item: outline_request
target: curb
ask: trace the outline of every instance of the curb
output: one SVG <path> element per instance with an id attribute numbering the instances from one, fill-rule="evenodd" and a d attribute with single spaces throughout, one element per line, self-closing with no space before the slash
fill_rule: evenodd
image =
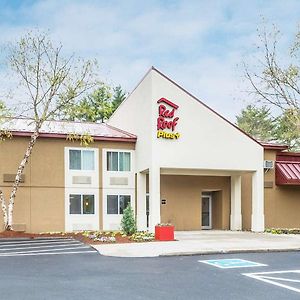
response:
<path id="1" fill-rule="evenodd" d="M 300 251 L 300 248 L 284 248 L 282 249 L 251 249 L 231 250 L 220 250 L 214 251 L 216 250 L 207 251 L 187 252 L 168 253 L 164 254 L 161 254 L 157 257 L 163 257 L 182 256 L 186 256 L 207 255 L 228 254 L 250 253 L 262 253 L 283 252 L 295 252 Z"/>
<path id="2" fill-rule="evenodd" d="M 90 245 L 92 247 L 102 256 L 108 257 L 123 258 L 147 258 L 168 257 L 185 256 L 210 255 L 231 254 L 255 253 L 266 253 L 287 252 L 296 252 L 300 251 L 300 247 L 294 248 L 270 249 L 255 249 L 223 250 L 208 250 L 192 252 L 184 252 L 168 253 L 152 256 L 121 256 L 105 254 L 102 254 L 100 250 Z"/>

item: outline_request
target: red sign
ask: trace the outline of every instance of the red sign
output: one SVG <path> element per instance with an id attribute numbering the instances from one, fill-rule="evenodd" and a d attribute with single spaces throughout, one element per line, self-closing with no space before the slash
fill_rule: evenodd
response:
<path id="1" fill-rule="evenodd" d="M 160 98 L 157 102 L 159 105 L 158 109 L 157 128 L 157 138 L 177 139 L 181 136 L 178 132 L 174 132 L 178 123 L 179 119 L 180 118 L 175 116 L 176 110 L 180 107 L 166 98 Z"/>

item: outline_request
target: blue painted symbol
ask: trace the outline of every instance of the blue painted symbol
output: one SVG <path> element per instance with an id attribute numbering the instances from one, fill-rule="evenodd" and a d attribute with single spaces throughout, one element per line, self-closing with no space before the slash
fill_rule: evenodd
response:
<path id="1" fill-rule="evenodd" d="M 245 260 L 241 259 L 218 259 L 216 260 L 199 260 L 199 262 L 205 263 L 223 269 L 234 268 L 253 267 L 266 266 L 268 265 Z"/>

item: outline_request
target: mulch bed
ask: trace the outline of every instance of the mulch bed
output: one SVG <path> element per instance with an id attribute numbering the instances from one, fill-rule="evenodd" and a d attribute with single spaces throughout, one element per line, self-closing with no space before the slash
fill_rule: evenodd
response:
<path id="1" fill-rule="evenodd" d="M 76 233 L 78 234 L 72 233 L 54 233 L 56 234 L 45 233 L 41 234 L 29 233 L 14 231 L 2 231 L 4 232 L 0 232 L 0 239 L 3 238 L 29 238 L 31 239 L 47 237 L 52 238 L 58 238 L 56 237 L 65 238 L 70 237 L 78 240 L 84 243 L 89 244 L 105 244 L 126 243 L 132 243 L 135 241 L 131 241 L 128 236 L 124 237 L 120 234 L 119 233 L 115 235 L 116 241 L 112 243 L 113 242 L 107 242 L 95 241 L 85 236 L 81 233 Z M 108 236 L 104 234 L 103 236 Z"/>

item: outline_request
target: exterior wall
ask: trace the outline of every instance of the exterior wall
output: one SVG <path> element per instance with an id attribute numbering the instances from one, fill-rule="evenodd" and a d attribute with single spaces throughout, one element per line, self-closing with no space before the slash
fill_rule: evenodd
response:
<path id="1" fill-rule="evenodd" d="M 252 194 L 252 179 L 251 174 L 246 174 L 242 175 L 242 185 L 241 190 L 242 196 L 241 194 L 242 214 L 242 229 L 245 230 L 251 230 L 251 216 L 252 206 L 251 202 Z"/>
<path id="2" fill-rule="evenodd" d="M 203 104 L 194 98 L 185 91 L 177 86 L 172 82 L 164 78 L 157 72 L 152 72 L 152 109 L 153 113 L 152 124 L 152 134 L 151 138 L 153 142 L 153 159 L 157 165 L 163 168 L 185 168 L 211 170 L 223 170 L 238 171 L 247 170 L 252 171 L 261 170 L 263 158 L 263 147 L 261 146 Z M 156 126 L 158 114 L 158 104 L 155 102 L 162 97 L 165 97 L 176 103 L 179 107 L 176 114 L 179 118 L 176 129 L 181 135 L 178 140 L 167 140 L 156 137 Z"/>
<path id="3" fill-rule="evenodd" d="M 212 229 L 229 229 L 229 223 L 227 224 L 228 219 L 229 221 L 229 216 L 228 214 L 230 213 L 229 200 L 229 199 L 224 198 L 227 196 L 226 192 L 228 191 L 220 190 L 221 191 L 216 191 L 212 192 Z"/>
<path id="4" fill-rule="evenodd" d="M 265 175 L 265 182 L 273 182 L 273 188 L 265 188 L 265 212 L 266 228 L 276 227 L 283 228 L 300 228 L 300 218 L 299 214 L 300 210 L 300 186 L 276 186 L 275 181 L 275 169 L 268 171 Z M 276 150 L 265 150 L 265 160 L 276 160 Z"/>
<path id="5" fill-rule="evenodd" d="M 265 185 L 264 192 L 265 228 L 300 228 L 300 220 L 299 216 L 300 206 L 300 186 L 276 186 L 275 181 L 275 168 L 268 171 L 264 174 L 264 181 Z M 242 176 L 242 213 L 243 229 L 248 231 L 251 227 L 251 218 L 250 214 L 251 210 L 251 176 L 247 174 Z M 264 160 L 271 160 L 275 161 L 276 159 L 277 150 L 265 150 L 264 155 Z"/>
<path id="6" fill-rule="evenodd" d="M 153 117 L 152 104 L 152 73 L 147 73 L 136 89 L 135 88 L 128 97 L 118 108 L 108 121 L 108 124 L 120 128 L 137 136 L 138 138 L 136 144 L 136 153 L 135 160 L 136 158 L 135 167 L 137 172 L 143 171 L 149 168 L 152 163 L 152 139 L 150 138 L 152 134 L 152 121 Z"/>
<path id="7" fill-rule="evenodd" d="M 65 231 L 65 147 L 75 147 L 86 148 L 80 146 L 79 142 L 70 142 L 63 139 L 44 138 L 40 138 L 35 146 L 31 157 L 25 169 L 25 182 L 20 185 L 15 202 L 14 218 L 15 228 L 26 229 L 27 232 Z M 3 174 L 15 174 L 19 163 L 23 156 L 28 143 L 29 139 L 24 137 L 15 137 L 0 144 L 0 186 L 3 190 L 7 200 L 11 189 L 12 183 L 3 181 Z M 103 220 L 102 215 L 103 211 L 102 198 L 103 190 L 102 155 L 103 149 L 123 149 L 134 150 L 135 146 L 134 143 L 96 141 L 89 147 L 98 149 L 99 157 L 99 175 L 98 179 L 99 201 L 99 228 L 103 229 Z M 3 219 L 0 217 L 0 225 L 3 225 Z"/>
<path id="8" fill-rule="evenodd" d="M 166 204 L 161 204 L 161 221 L 164 223 L 170 223 L 174 224 L 176 230 L 201 230 L 201 193 L 204 191 L 213 191 L 212 208 L 212 221 L 213 229 L 229 229 L 230 209 L 230 178 L 228 177 L 181 176 L 175 175 L 163 175 L 161 178 L 161 199 L 166 199 Z"/>

